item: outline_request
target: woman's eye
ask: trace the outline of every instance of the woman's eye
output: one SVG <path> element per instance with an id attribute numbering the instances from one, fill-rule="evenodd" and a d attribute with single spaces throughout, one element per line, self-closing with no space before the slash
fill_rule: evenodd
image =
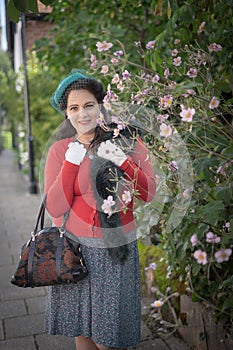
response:
<path id="1" fill-rule="evenodd" d="M 78 109 L 78 107 L 74 106 L 69 109 L 72 111 L 77 111 Z"/>
<path id="2" fill-rule="evenodd" d="M 85 107 L 86 109 L 90 109 L 94 107 L 94 104 L 90 103 L 91 104 L 87 104 Z"/>

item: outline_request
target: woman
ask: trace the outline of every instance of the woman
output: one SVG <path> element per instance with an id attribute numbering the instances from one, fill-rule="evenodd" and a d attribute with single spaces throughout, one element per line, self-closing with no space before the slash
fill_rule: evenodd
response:
<path id="1" fill-rule="evenodd" d="M 45 171 L 45 192 L 47 196 L 46 208 L 56 226 L 61 225 L 63 215 L 70 209 L 66 227 L 70 238 L 81 243 L 82 251 L 88 270 L 88 276 L 76 285 L 61 285 L 48 287 L 46 314 L 46 329 L 48 333 L 75 337 L 77 350 L 127 349 L 126 347 L 136 345 L 140 340 L 140 271 L 133 213 L 133 196 L 146 201 L 151 201 L 155 192 L 155 182 L 147 150 L 141 139 L 136 128 L 121 124 L 118 137 L 114 132 L 119 124 L 115 123 L 104 124 L 101 105 L 105 96 L 102 85 L 96 80 L 76 70 L 62 80 L 50 100 L 53 107 L 64 114 L 65 119 L 58 133 L 58 140 L 51 146 L 47 157 Z"/>

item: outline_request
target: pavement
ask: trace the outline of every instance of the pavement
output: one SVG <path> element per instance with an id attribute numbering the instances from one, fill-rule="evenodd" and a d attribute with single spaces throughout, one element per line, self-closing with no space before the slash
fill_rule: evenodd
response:
<path id="1" fill-rule="evenodd" d="M 48 350 L 52 349 L 61 350 L 76 350 L 73 338 L 61 336 L 52 336 L 44 333 L 44 320 L 46 288 L 42 287 L 38 288 L 20 288 L 12 285 L 10 282 L 11 277 L 15 270 L 19 259 L 20 249 L 23 244 L 30 238 L 30 234 L 35 223 L 35 219 L 41 199 L 41 194 L 29 194 L 29 181 L 18 168 L 15 153 L 11 150 L 3 150 L 0 156 L 0 263 L 0 350 Z M 127 350 L 190 350 L 191 348 L 178 338 L 173 336 L 163 339 L 154 334 L 142 322 L 142 339 L 140 344 L 136 347 L 132 347 Z"/>

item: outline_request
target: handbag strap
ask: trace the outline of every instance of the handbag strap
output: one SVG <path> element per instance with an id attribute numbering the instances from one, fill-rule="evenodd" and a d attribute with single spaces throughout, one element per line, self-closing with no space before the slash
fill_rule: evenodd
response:
<path id="1" fill-rule="evenodd" d="M 36 222 L 34 229 L 32 233 L 32 236 L 36 236 L 35 235 L 38 230 L 39 225 L 40 223 L 40 227 L 41 231 L 44 227 L 45 215 L 46 208 L 46 204 L 47 194 L 45 194 L 40 205 L 37 217 Z M 70 209 L 64 214 L 62 224 L 60 228 L 60 232 L 64 234 L 66 230 L 65 225 L 66 227 L 66 222 L 68 218 L 70 210 Z"/>

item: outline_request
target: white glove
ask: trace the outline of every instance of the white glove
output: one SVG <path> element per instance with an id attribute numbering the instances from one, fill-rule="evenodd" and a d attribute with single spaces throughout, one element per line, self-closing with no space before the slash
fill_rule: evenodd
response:
<path id="1" fill-rule="evenodd" d="M 122 149 L 114 144 L 109 140 L 106 141 L 101 143 L 98 149 L 97 154 L 100 157 L 110 160 L 118 166 L 121 166 L 123 163 L 127 158 L 126 154 L 122 151 Z"/>
<path id="2" fill-rule="evenodd" d="M 80 165 L 80 164 L 84 158 L 85 154 L 86 154 L 86 150 L 83 145 L 78 143 L 79 142 L 72 142 L 68 144 L 68 149 L 65 154 L 65 159 L 71 163 L 78 165 Z"/>

